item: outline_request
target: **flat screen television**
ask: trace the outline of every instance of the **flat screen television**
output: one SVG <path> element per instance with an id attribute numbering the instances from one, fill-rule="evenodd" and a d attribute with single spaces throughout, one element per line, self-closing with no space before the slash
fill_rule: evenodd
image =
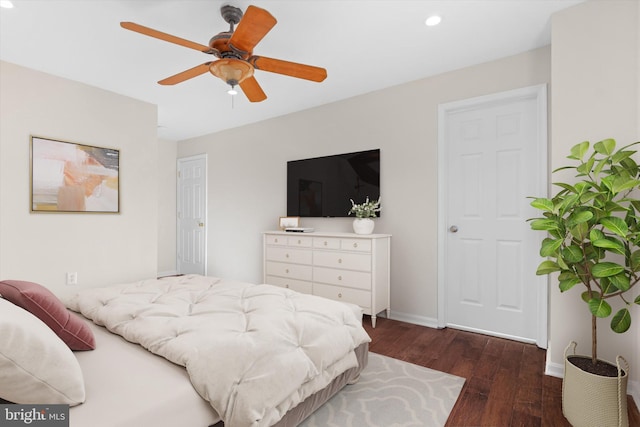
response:
<path id="1" fill-rule="evenodd" d="M 363 203 L 368 196 L 370 200 L 377 200 L 380 196 L 380 149 L 369 150 L 307 159 L 287 161 L 287 216 L 312 217 L 347 217 L 351 206 L 351 198 L 356 203 Z"/>

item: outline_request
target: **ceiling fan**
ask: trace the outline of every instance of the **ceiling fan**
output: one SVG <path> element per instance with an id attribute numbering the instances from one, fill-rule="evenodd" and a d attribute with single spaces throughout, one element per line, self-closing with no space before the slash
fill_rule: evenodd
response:
<path id="1" fill-rule="evenodd" d="M 120 22 L 123 28 L 162 40 L 213 55 L 219 59 L 207 62 L 159 81 L 160 85 L 174 85 L 203 74 L 208 71 L 221 79 L 231 86 L 230 94 L 238 84 L 250 102 L 259 102 L 268 98 L 253 75 L 256 69 L 308 80 L 318 82 L 323 81 L 327 75 L 327 71 L 323 68 L 260 56 L 253 55 L 253 49 L 275 25 L 277 21 L 268 11 L 254 6 L 249 6 L 244 14 L 239 8 L 229 5 L 222 5 L 221 12 L 223 19 L 230 24 L 230 30 L 214 35 L 207 46 L 165 33 L 131 22 Z"/>

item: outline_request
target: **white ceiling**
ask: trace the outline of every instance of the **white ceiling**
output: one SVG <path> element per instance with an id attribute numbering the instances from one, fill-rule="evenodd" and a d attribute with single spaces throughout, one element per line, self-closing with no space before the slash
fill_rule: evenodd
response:
<path id="1" fill-rule="evenodd" d="M 92 85 L 158 105 L 158 137 L 168 139 L 181 140 L 271 118 L 448 71 L 530 50 L 550 43 L 550 15 L 559 10 L 572 6 L 584 0 L 449 0 L 442 1 L 364 0 L 65 0 L 13 0 L 14 9 L 0 9 L 0 59 Z M 160 86 L 156 81 L 215 58 L 199 52 L 122 29 L 118 22 L 130 21 L 206 45 L 211 36 L 229 28 L 218 12 L 223 4 L 231 4 L 245 10 L 250 3 L 268 10 L 279 22 L 254 49 L 254 54 L 324 67 L 329 75 L 323 83 L 316 83 L 256 70 L 256 77 L 269 99 L 260 103 L 249 103 L 242 93 L 232 98 L 223 82 L 208 73 L 174 86 Z M 424 20 L 435 12 L 444 18 L 438 27 L 425 27 Z"/>

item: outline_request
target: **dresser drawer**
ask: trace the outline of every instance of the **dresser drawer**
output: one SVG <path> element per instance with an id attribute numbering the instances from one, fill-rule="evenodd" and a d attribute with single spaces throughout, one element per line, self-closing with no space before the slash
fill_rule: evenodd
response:
<path id="1" fill-rule="evenodd" d="M 370 312 L 371 298 L 371 293 L 367 291 L 353 289 L 337 286 L 318 284 L 317 283 L 313 285 L 314 296 L 315 295 L 335 300 L 352 303 L 361 306 L 366 313 Z"/>
<path id="2" fill-rule="evenodd" d="M 293 249 L 289 247 L 266 247 L 266 256 L 267 260 L 272 261 L 287 262 L 301 264 L 312 264 L 312 252 L 308 250 L 298 249 Z"/>
<path id="3" fill-rule="evenodd" d="M 266 276 L 266 283 L 269 284 L 286 288 L 291 289 L 298 292 L 308 294 L 312 294 L 312 283 L 295 279 L 291 279 L 282 277 L 274 276 Z"/>
<path id="4" fill-rule="evenodd" d="M 341 239 L 341 244 L 340 248 L 343 250 L 347 250 L 361 252 L 365 252 L 370 253 L 372 248 L 372 241 L 368 239 Z"/>
<path id="5" fill-rule="evenodd" d="M 268 234 L 265 238 L 267 246 L 268 245 L 286 246 L 287 244 L 287 236 L 277 235 L 272 235 Z"/>
<path id="6" fill-rule="evenodd" d="M 325 251 L 314 251 L 313 264 L 318 266 L 365 271 L 370 272 L 371 270 L 371 256 L 367 254 Z"/>
<path id="7" fill-rule="evenodd" d="M 266 276 L 277 276 L 310 281 L 312 278 L 312 266 L 285 263 L 270 261 L 266 261 Z"/>
<path id="8" fill-rule="evenodd" d="M 313 238 L 311 237 L 305 237 L 301 236 L 297 235 L 299 236 L 290 236 L 287 238 L 287 242 L 289 246 L 296 247 L 303 247 L 308 248 L 312 247 Z"/>
<path id="9" fill-rule="evenodd" d="M 340 238 L 322 237 L 315 237 L 313 240 L 313 248 L 332 249 L 340 249 Z"/>
<path id="10" fill-rule="evenodd" d="M 364 272 L 318 267 L 313 267 L 313 274 L 314 282 L 319 282 L 353 288 L 371 290 L 371 274 Z"/>

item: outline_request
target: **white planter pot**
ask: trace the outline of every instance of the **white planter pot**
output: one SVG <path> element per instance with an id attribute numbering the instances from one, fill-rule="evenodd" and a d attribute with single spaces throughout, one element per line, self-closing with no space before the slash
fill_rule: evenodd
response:
<path id="1" fill-rule="evenodd" d="M 374 231 L 375 224 L 374 220 L 370 218 L 355 218 L 353 222 L 353 228 L 355 233 L 364 235 L 366 234 L 370 234 Z"/>
<path id="2" fill-rule="evenodd" d="M 574 427 L 600 427 L 604 426 L 617 427 L 629 427 L 627 408 L 627 384 L 629 368 L 624 358 L 618 356 L 615 364 L 607 362 L 618 369 L 618 377 L 606 377 L 597 375 L 584 371 L 573 364 L 568 360 L 573 357 L 590 359 L 590 357 L 575 355 L 575 342 L 571 342 L 565 350 L 565 368 L 562 393 L 562 404 L 563 414 Z M 574 348 L 574 355 L 567 355 L 570 346 Z M 621 366 L 620 362 L 624 362 L 624 370 Z"/>

